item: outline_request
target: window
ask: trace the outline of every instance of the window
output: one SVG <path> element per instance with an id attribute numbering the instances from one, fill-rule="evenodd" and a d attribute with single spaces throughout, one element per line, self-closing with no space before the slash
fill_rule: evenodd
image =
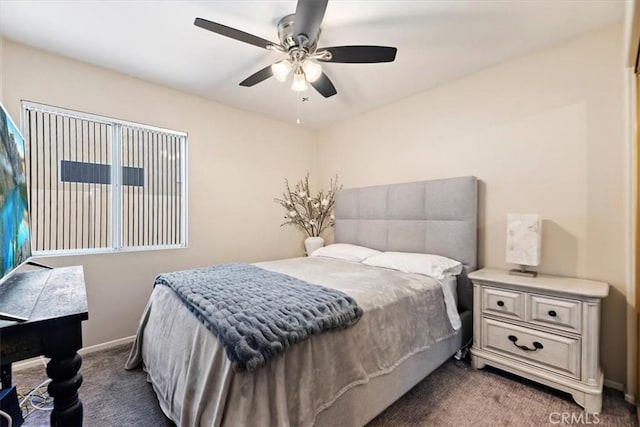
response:
<path id="1" fill-rule="evenodd" d="M 37 255 L 70 254 L 185 247 L 187 242 L 186 223 L 186 133 L 179 132 L 23 101 L 23 130 L 27 147 L 26 164 L 29 188 L 33 252 Z"/>

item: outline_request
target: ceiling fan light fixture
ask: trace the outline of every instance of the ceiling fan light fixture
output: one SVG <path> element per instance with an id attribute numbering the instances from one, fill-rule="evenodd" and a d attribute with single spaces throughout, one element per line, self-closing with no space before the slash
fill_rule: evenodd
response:
<path id="1" fill-rule="evenodd" d="M 288 75 L 292 69 L 292 63 L 288 60 L 283 60 L 273 64 L 271 67 L 271 70 L 274 76 L 278 81 L 283 82 L 285 81 Z"/>
<path id="2" fill-rule="evenodd" d="M 322 74 L 322 67 L 316 62 L 308 58 L 303 61 L 302 65 L 302 69 L 306 77 L 307 81 L 312 82 L 316 81 Z"/>
<path id="3" fill-rule="evenodd" d="M 291 87 L 293 91 L 297 91 L 298 92 L 306 90 L 308 87 L 307 81 L 305 77 L 305 74 L 301 71 L 303 70 L 298 69 L 294 74 L 293 78 L 293 82 Z"/>

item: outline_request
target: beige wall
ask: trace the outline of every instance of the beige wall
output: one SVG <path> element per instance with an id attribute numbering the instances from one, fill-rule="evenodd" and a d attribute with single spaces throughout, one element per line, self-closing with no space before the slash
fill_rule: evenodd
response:
<path id="1" fill-rule="evenodd" d="M 345 187 L 380 184 L 475 174 L 480 180 L 480 232 L 479 249 L 480 265 L 505 268 L 505 233 L 507 213 L 539 213 L 544 217 L 541 272 L 605 280 L 612 285 L 610 296 L 604 303 L 601 353 L 606 378 L 621 383 L 625 383 L 625 289 L 624 178 L 624 119 L 621 27 L 615 26 L 592 33 L 564 44 L 510 61 L 346 121 L 320 133 L 318 148 L 318 182 L 323 182 L 336 173 Z"/>
<path id="2" fill-rule="evenodd" d="M 188 132 L 189 248 L 182 250 L 137 252 L 116 254 L 51 258 L 40 260 L 54 266 L 84 264 L 89 303 L 89 321 L 84 324 L 84 346 L 91 345 L 133 335 L 151 290 L 152 279 L 159 272 L 229 261 L 255 261 L 302 255 L 302 234 L 292 229 L 279 227 L 283 211 L 271 200 L 282 193 L 284 179 L 297 180 L 309 172 L 314 173 L 314 135 L 295 126 L 278 122 L 212 102 L 207 100 L 5 40 L 2 54 L 4 91 L 2 101 L 15 119 L 20 119 L 20 103 L 22 99 Z"/>

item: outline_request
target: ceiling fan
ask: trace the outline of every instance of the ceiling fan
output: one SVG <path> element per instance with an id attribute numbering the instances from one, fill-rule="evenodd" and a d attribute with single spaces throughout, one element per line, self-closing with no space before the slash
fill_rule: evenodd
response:
<path id="1" fill-rule="evenodd" d="M 355 45 L 317 48 L 322 21 L 324 17 L 328 0 L 298 0 L 295 14 L 287 15 L 280 20 L 277 26 L 280 43 L 275 43 L 234 28 L 200 18 L 195 18 L 194 25 L 221 35 L 266 49 L 282 53 L 286 58 L 262 69 L 240 82 L 241 86 L 250 87 L 272 76 L 283 83 L 290 72 L 293 72 L 292 90 L 297 91 L 307 90 L 307 84 L 311 84 L 320 94 L 327 98 L 337 93 L 334 85 L 322 69 L 320 62 L 347 63 L 378 63 L 395 61 L 396 47 Z"/>

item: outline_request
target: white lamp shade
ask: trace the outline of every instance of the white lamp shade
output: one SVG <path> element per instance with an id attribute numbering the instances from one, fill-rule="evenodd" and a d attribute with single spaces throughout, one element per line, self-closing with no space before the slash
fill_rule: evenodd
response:
<path id="1" fill-rule="evenodd" d="M 292 68 L 291 62 L 287 60 L 283 60 L 273 64 L 271 67 L 271 70 L 274 76 L 278 81 L 283 82 L 285 81 L 288 75 Z"/>
<path id="2" fill-rule="evenodd" d="M 541 256 L 541 243 L 542 227 L 541 216 L 537 214 L 507 214 L 507 221 L 506 262 L 521 265 L 532 266 L 536 266 L 540 264 Z"/>
<path id="3" fill-rule="evenodd" d="M 306 78 L 308 82 L 314 82 L 321 76 L 322 72 L 322 67 L 316 62 L 309 59 L 305 59 L 302 64 L 302 68 L 304 72 Z"/>
<path id="4" fill-rule="evenodd" d="M 305 76 L 303 72 L 295 72 L 294 75 L 292 84 L 291 88 L 295 91 L 303 91 L 307 89 L 308 88 L 307 81 L 306 82 Z"/>

